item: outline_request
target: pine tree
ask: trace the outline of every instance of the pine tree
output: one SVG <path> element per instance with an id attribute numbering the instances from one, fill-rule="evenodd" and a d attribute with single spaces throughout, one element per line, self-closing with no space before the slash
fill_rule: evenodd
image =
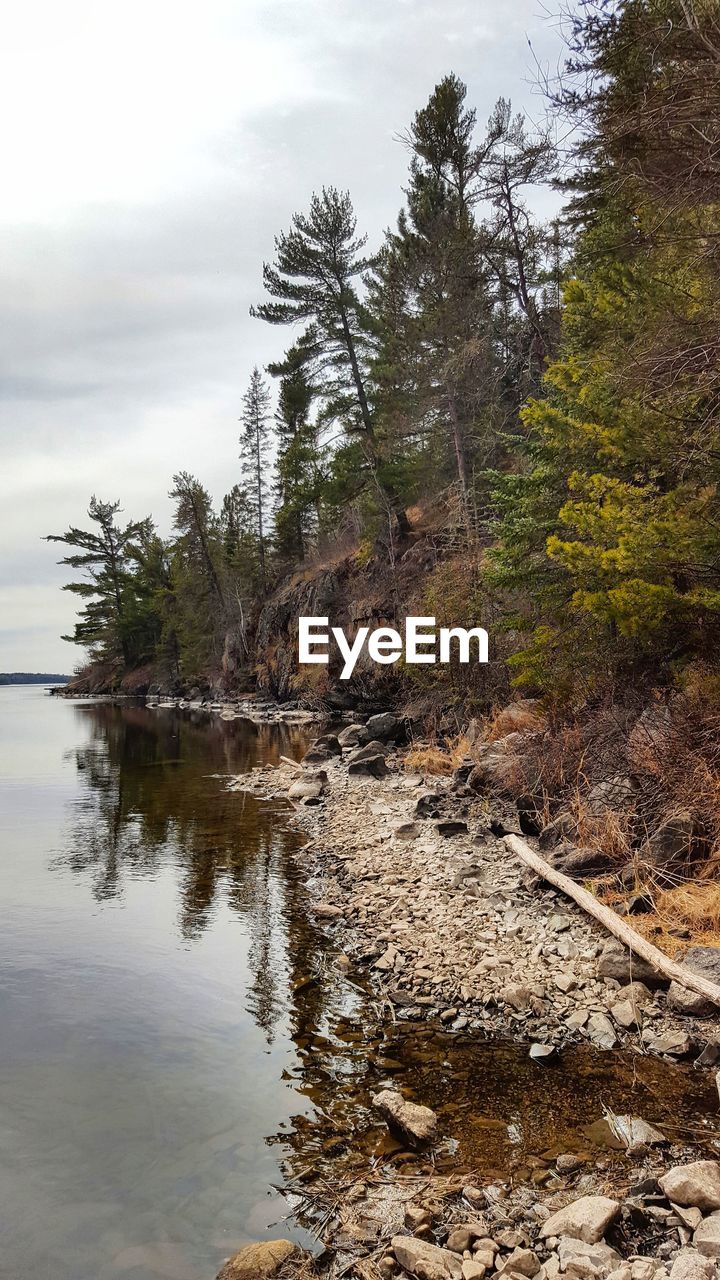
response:
<path id="1" fill-rule="evenodd" d="M 268 366 L 269 372 L 280 380 L 275 426 L 278 443 L 276 466 L 277 477 L 274 492 L 276 502 L 275 523 L 275 544 L 281 560 L 286 563 L 303 559 L 317 530 L 324 476 L 321 468 L 317 424 L 310 419 L 310 412 L 315 392 L 308 378 L 307 364 L 302 347 L 295 345 L 287 351 L 283 360 Z"/>
<path id="2" fill-rule="evenodd" d="M 275 238 L 276 264 L 264 264 L 263 277 L 266 291 L 278 301 L 264 303 L 252 309 L 251 313 L 273 324 L 308 323 L 300 342 L 315 391 L 325 402 L 325 417 L 340 419 L 348 433 L 361 439 L 369 470 L 402 534 L 410 528 L 402 502 L 384 473 L 384 459 L 378 443 L 369 385 L 368 364 L 370 345 L 368 320 L 357 289 L 371 262 L 363 253 L 367 237 L 357 235 L 357 224 L 349 194 L 330 187 L 312 197 L 308 214 L 294 214 L 290 231 Z"/>
<path id="3" fill-rule="evenodd" d="M 241 421 L 243 429 L 240 439 L 241 455 L 249 507 L 258 547 L 261 591 L 266 594 L 268 578 L 266 550 L 268 527 L 269 486 L 268 481 L 270 438 L 269 413 L 271 399 L 269 389 L 257 366 L 255 366 L 243 402 Z"/>
<path id="4" fill-rule="evenodd" d="M 68 641 L 88 647 L 95 659 L 121 657 L 125 666 L 130 668 L 138 659 L 138 639 L 134 623 L 132 603 L 133 591 L 133 561 L 140 542 L 151 535 L 150 519 L 118 526 L 114 519 L 121 510 L 120 503 L 101 502 L 93 494 L 88 510 L 89 517 L 97 527 L 97 531 L 80 529 L 73 526 L 63 535 L 49 535 L 43 540 L 62 544 L 79 549 L 64 558 L 58 563 L 85 571 L 85 580 L 65 584 L 63 588 L 87 601 L 71 636 L 63 636 Z"/>

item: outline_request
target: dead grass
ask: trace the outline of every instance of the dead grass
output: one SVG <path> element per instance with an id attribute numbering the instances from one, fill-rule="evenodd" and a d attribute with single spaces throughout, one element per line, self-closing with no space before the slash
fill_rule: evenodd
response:
<path id="1" fill-rule="evenodd" d="M 403 764 L 406 771 L 412 773 L 420 773 L 435 776 L 450 776 L 466 755 L 470 754 L 470 745 L 465 735 L 459 735 L 453 738 L 445 739 L 441 744 L 421 743 L 412 746 L 404 755 Z"/>
<path id="2" fill-rule="evenodd" d="M 492 713 L 485 723 L 485 729 L 483 735 L 485 741 L 492 742 L 504 737 L 513 732 L 526 733 L 538 733 L 546 728 L 546 720 L 543 714 L 539 709 L 519 703 L 512 703 L 507 706 Z"/>

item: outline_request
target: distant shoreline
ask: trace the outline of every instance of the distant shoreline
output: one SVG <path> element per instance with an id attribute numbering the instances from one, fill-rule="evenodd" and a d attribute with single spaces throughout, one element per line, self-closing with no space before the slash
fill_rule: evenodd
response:
<path id="1" fill-rule="evenodd" d="M 0 686 L 11 685 L 34 684 L 40 684 L 49 682 L 58 683 L 68 683 L 71 677 L 65 674 L 49 673 L 9 672 L 11 673 L 0 673 Z"/>

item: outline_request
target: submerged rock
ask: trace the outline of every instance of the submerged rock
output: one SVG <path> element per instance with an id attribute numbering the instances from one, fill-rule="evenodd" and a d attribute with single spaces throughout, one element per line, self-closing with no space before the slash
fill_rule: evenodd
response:
<path id="1" fill-rule="evenodd" d="M 286 1239 L 279 1239 L 251 1244 L 243 1248 L 228 1261 L 218 1274 L 217 1280 L 268 1280 L 277 1275 L 283 1264 L 292 1257 L 300 1254 L 298 1247 Z"/>
<path id="2" fill-rule="evenodd" d="M 435 1136 L 437 1131 L 437 1116 L 430 1108 L 406 1101 L 398 1091 L 387 1089 L 373 1096 L 372 1101 L 377 1110 L 382 1114 L 389 1126 L 397 1128 L 407 1140 L 419 1144 L 429 1143 Z"/>

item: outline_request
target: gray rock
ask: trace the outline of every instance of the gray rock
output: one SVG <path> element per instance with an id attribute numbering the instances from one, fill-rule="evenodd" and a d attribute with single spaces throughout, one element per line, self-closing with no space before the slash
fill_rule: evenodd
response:
<path id="1" fill-rule="evenodd" d="M 421 1239 L 397 1235 L 392 1238 L 391 1247 L 400 1266 L 410 1274 L 426 1280 L 463 1280 L 462 1261 L 458 1255 Z"/>
<path id="2" fill-rule="evenodd" d="M 585 804 L 591 816 L 599 818 L 611 810 L 625 810 L 631 805 L 636 791 L 636 787 L 631 778 L 623 775 L 616 775 L 597 784 L 590 790 L 585 799 Z"/>
<path id="3" fill-rule="evenodd" d="M 643 1042 L 652 1052 L 673 1057 L 683 1057 L 690 1053 L 692 1045 L 689 1035 L 682 1031 L 671 1031 L 660 1033 L 656 1033 L 649 1028 L 644 1028 L 642 1035 Z"/>
<path id="4" fill-rule="evenodd" d="M 365 728 L 369 738 L 376 738 L 382 741 L 389 741 L 398 737 L 402 729 L 401 723 L 397 717 L 391 713 L 385 712 L 370 717 L 367 722 Z"/>
<path id="5" fill-rule="evenodd" d="M 606 943 L 598 960 L 598 976 L 615 980 L 623 984 L 638 982 L 651 986 L 655 986 L 668 981 L 643 959 L 631 953 L 618 942 L 613 940 Z"/>
<path id="6" fill-rule="evenodd" d="M 350 724 L 338 734 L 338 741 L 342 748 L 356 747 L 364 744 L 368 742 L 370 736 L 365 726 L 361 724 Z"/>
<path id="7" fill-rule="evenodd" d="M 420 829 L 416 823 L 411 822 L 407 822 L 399 825 L 394 829 L 393 834 L 395 839 L 403 841 L 410 841 L 415 839 L 420 833 Z"/>
<path id="8" fill-rule="evenodd" d="M 482 743 L 475 748 L 476 764 L 468 779 L 468 784 L 473 790 L 480 791 L 491 789 L 502 790 L 508 784 L 517 753 L 522 745 L 523 735 L 519 733 L 511 733 L 492 743 Z"/>
<path id="9" fill-rule="evenodd" d="M 654 1146 L 667 1144 L 668 1140 L 664 1134 L 640 1117 L 632 1115 L 618 1115 L 610 1114 L 608 1120 L 611 1129 L 617 1138 L 621 1141 L 628 1151 L 633 1151 L 642 1146 Z"/>
<path id="10" fill-rule="evenodd" d="M 426 1144 L 435 1137 L 437 1130 L 437 1116 L 430 1108 L 405 1100 L 400 1093 L 394 1090 L 386 1089 L 373 1096 L 372 1103 L 389 1125 L 400 1131 L 407 1140 L 419 1144 Z"/>
<path id="11" fill-rule="evenodd" d="M 713 1212 L 700 1223 L 693 1236 L 693 1244 L 700 1254 L 708 1258 L 720 1258 L 720 1212 Z"/>
<path id="12" fill-rule="evenodd" d="M 684 1248 L 679 1251 L 673 1262 L 670 1272 L 670 1280 L 714 1280 L 715 1269 L 711 1260 L 688 1248 Z"/>
<path id="13" fill-rule="evenodd" d="M 553 849 L 560 844 L 573 843 L 577 830 L 577 821 L 569 811 L 562 811 L 555 819 L 542 829 L 539 836 L 539 848 L 543 851 Z"/>
<path id="14" fill-rule="evenodd" d="M 425 791 L 418 797 L 415 808 L 415 816 L 421 818 L 438 817 L 444 797 L 443 792 L 435 791 Z"/>
<path id="15" fill-rule="evenodd" d="M 692 851 L 694 832 L 694 823 L 690 814 L 680 813 L 672 816 L 664 821 L 643 844 L 639 852 L 639 859 L 657 868 L 664 868 L 679 862 L 687 861 Z"/>
<path id="16" fill-rule="evenodd" d="M 720 986 L 720 948 L 708 946 L 694 946 L 689 948 L 682 961 L 684 966 Z M 690 990 L 673 981 L 668 992 L 668 1002 L 671 1007 L 680 1012 L 698 1016 L 706 1016 L 717 1012 L 717 1006 L 708 998 Z"/>
<path id="17" fill-rule="evenodd" d="M 484 1219 L 479 1219 L 475 1222 L 458 1224 L 453 1227 L 446 1241 L 446 1247 L 456 1253 L 462 1253 L 471 1248 L 474 1242 L 479 1239 L 485 1239 L 488 1235 L 488 1226 Z"/>
<path id="18" fill-rule="evenodd" d="M 704 1212 L 720 1209 L 720 1161 L 702 1160 L 671 1168 L 659 1180 L 659 1184 L 665 1196 L 672 1202 L 684 1207 L 695 1206 Z"/>
<path id="19" fill-rule="evenodd" d="M 325 788 L 326 774 L 317 774 L 300 777 L 290 785 L 287 795 L 291 799 L 297 799 L 305 802 L 317 800 L 321 797 Z"/>
<path id="20" fill-rule="evenodd" d="M 466 822 L 461 820 L 444 820 L 436 823 L 436 829 L 438 834 L 446 838 L 450 838 L 459 835 L 466 835 L 468 831 L 468 826 Z"/>
<path id="21" fill-rule="evenodd" d="M 593 1013 L 589 1018 L 587 1024 L 587 1032 L 590 1040 L 600 1048 L 605 1049 L 612 1049 L 617 1041 L 614 1029 L 608 1018 L 603 1013 Z"/>
<path id="22" fill-rule="evenodd" d="M 552 1214 L 541 1227 L 540 1234 L 542 1238 L 567 1236 L 593 1245 L 601 1240 L 607 1228 L 619 1213 L 620 1207 L 618 1202 L 605 1196 L 592 1195 L 582 1197 Z"/>
<path id="23" fill-rule="evenodd" d="M 530 1280 L 537 1275 L 541 1268 L 540 1260 L 532 1249 L 517 1247 L 501 1264 L 497 1269 L 499 1275 L 506 1272 L 516 1275 L 524 1276 Z"/>
<path id="24" fill-rule="evenodd" d="M 348 774 L 352 776 L 364 776 L 376 778 L 382 778 L 388 775 L 389 771 L 385 759 L 384 755 L 376 754 L 368 757 L 356 760 L 349 764 L 348 769 Z"/>

